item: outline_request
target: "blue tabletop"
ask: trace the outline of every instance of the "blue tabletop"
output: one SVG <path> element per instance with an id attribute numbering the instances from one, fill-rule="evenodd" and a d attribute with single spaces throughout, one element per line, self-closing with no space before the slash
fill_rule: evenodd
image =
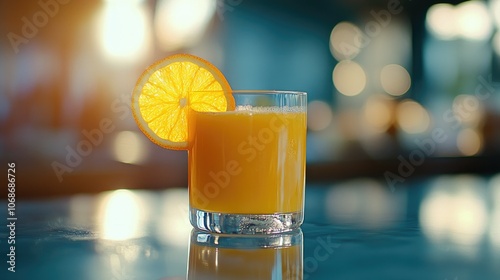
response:
<path id="1" fill-rule="evenodd" d="M 158 191 L 134 190 L 119 190 L 93 195 L 76 195 L 62 198 L 16 201 L 14 221 L 4 212 L 0 241 L 2 256 L 0 279 L 254 279 L 437 279 L 441 280 L 500 279 L 500 175 L 485 177 L 469 175 L 454 175 L 423 179 L 389 189 L 384 182 L 368 179 L 358 179 L 327 185 L 307 185 L 306 190 L 306 218 L 300 231 L 261 240 L 257 236 L 244 241 L 201 234 L 193 230 L 188 221 L 187 189 L 183 188 Z M 3 201 L 0 207 L 7 209 L 8 203 Z M 271 242 L 270 246 L 262 246 L 264 242 Z"/>

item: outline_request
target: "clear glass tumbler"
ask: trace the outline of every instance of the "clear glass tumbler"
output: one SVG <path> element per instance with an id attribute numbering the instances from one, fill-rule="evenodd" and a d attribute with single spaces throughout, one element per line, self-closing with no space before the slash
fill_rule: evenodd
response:
<path id="1" fill-rule="evenodd" d="M 199 112 L 191 111 L 189 136 L 190 146 L 188 153 L 189 177 L 190 221 L 194 227 L 202 230 L 220 233 L 235 233 L 246 234 L 287 232 L 299 227 L 303 221 L 306 148 L 306 115 L 307 95 L 303 92 L 279 91 L 233 91 L 236 107 L 235 111 L 219 112 Z"/>

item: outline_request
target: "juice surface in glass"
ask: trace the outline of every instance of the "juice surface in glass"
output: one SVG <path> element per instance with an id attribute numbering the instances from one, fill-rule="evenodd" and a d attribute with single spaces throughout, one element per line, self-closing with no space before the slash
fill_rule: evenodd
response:
<path id="1" fill-rule="evenodd" d="M 189 187 L 191 207 L 204 211 L 225 213 L 248 214 L 265 214 L 298 212 L 303 210 L 306 148 L 306 111 L 297 107 L 253 107 L 229 112 L 211 113 L 190 111 L 192 124 L 189 133 L 191 146 L 189 150 Z"/>

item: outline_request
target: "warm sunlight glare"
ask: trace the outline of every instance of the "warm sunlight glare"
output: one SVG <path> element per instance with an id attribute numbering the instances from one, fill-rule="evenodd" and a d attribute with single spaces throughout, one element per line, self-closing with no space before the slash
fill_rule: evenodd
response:
<path id="1" fill-rule="evenodd" d="M 142 219 L 144 215 L 143 205 L 137 196 L 132 191 L 121 189 L 106 194 L 101 198 L 99 210 L 98 214 L 100 227 L 99 232 L 101 238 L 111 240 L 124 240 L 137 237 L 140 235 L 142 229 L 140 228 Z"/>
<path id="2" fill-rule="evenodd" d="M 156 8 L 156 14 L 154 19 L 155 33 L 161 47 L 166 51 L 171 51 L 179 49 L 183 47 L 188 47 L 199 41 L 206 31 L 208 23 L 215 13 L 217 2 L 216 0 L 158 0 Z"/>
<path id="3" fill-rule="evenodd" d="M 149 47 L 150 41 L 148 22 L 148 15 L 142 6 L 136 3 L 116 3 L 112 2 L 105 5 L 102 12 L 100 24 L 98 26 L 99 40 L 104 53 L 107 57 L 120 61 L 135 61 L 145 56 Z"/>

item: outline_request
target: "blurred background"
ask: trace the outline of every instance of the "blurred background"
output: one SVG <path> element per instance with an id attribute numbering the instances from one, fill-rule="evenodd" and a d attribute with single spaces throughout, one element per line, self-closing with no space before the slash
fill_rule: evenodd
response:
<path id="1" fill-rule="evenodd" d="M 3 163 L 15 161 L 17 168 L 17 194 L 21 197 L 54 196 L 77 193 L 93 193 L 105 190 L 146 188 L 157 189 L 187 186 L 187 152 L 162 149 L 149 141 L 137 128 L 130 111 L 130 96 L 137 79 L 144 69 L 158 59 L 179 52 L 192 53 L 213 62 L 225 75 L 234 89 L 273 89 L 306 91 L 308 95 L 308 116 L 307 179 L 309 183 L 328 182 L 363 177 L 377 178 L 392 188 L 410 179 L 440 174 L 469 173 L 489 175 L 500 171 L 500 0 L 477 1 L 319 0 L 310 1 L 296 0 L 169 0 L 89 1 L 67 0 L 11 1 L 1 0 L 0 6 L 0 157 Z"/>

